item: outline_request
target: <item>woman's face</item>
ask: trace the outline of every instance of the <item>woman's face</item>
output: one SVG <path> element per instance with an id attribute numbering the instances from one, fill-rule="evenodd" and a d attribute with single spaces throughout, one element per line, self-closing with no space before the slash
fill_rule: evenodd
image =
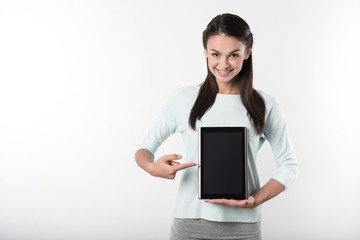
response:
<path id="1" fill-rule="evenodd" d="M 251 50 L 246 51 L 246 46 L 242 42 L 238 40 L 234 37 L 227 36 L 224 34 L 219 35 L 209 36 L 207 44 L 207 49 L 204 49 L 204 54 L 208 59 L 208 66 L 213 75 L 216 77 L 218 84 L 225 83 L 225 84 L 230 83 L 233 78 L 242 70 L 243 60 L 245 60 L 249 57 Z"/>

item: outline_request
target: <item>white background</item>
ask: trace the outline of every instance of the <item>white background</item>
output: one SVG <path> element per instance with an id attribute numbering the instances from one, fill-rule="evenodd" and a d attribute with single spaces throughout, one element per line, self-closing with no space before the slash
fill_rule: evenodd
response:
<path id="1" fill-rule="evenodd" d="M 254 35 L 254 86 L 276 97 L 287 119 L 289 130 L 299 163 L 299 177 L 285 192 L 263 205 L 263 218 L 262 227 L 264 239 L 360 239 L 359 217 L 360 190 L 359 125 L 360 121 L 359 72 L 360 60 L 360 2 L 354 1 L 143 1 L 0 1 L 0 240 L 107 239 L 168 239 L 180 174 L 173 181 L 152 177 L 136 165 L 133 151 L 153 124 L 160 109 L 172 92 L 181 87 L 201 83 L 206 77 L 206 63 L 203 53 L 201 35 L 209 21 L 218 14 L 228 12 L 237 14 L 247 21 Z M 274 161 L 270 146 L 266 143 L 259 153 L 257 161 L 262 185 L 266 182 L 274 170 Z M 156 159 L 165 154 L 176 153 L 186 155 L 180 134 L 173 134 L 162 144 L 155 155 Z"/>

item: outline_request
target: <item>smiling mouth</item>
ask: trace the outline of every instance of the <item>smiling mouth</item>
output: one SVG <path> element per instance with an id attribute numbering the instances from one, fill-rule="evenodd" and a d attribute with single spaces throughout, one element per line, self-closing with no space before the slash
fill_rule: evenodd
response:
<path id="1" fill-rule="evenodd" d="M 233 69 L 226 71 L 221 70 L 217 69 L 216 69 L 221 76 L 225 76 L 229 74 Z"/>

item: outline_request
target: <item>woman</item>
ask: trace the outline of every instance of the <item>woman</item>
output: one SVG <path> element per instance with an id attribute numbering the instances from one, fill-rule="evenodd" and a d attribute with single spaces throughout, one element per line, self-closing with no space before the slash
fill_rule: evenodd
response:
<path id="1" fill-rule="evenodd" d="M 135 156 L 137 164 L 153 176 L 158 177 L 173 179 L 178 171 L 183 170 L 178 191 L 170 239 L 261 239 L 261 204 L 277 195 L 286 189 L 287 185 L 297 177 L 297 163 L 287 130 L 286 122 L 280 111 L 276 101 L 271 95 L 253 89 L 252 56 L 253 36 L 247 23 L 241 17 L 231 14 L 223 14 L 214 17 L 203 32 L 203 40 L 204 52 L 207 62 L 208 74 L 204 82 L 199 85 L 186 86 L 179 89 L 174 92 L 163 107 L 154 125 L 138 147 Z M 245 200 L 219 199 L 198 200 L 198 178 L 196 164 L 198 157 L 198 128 L 203 126 L 245 126 L 249 129 L 248 157 L 249 164 L 248 185 L 250 197 Z M 275 158 L 276 170 L 273 176 L 261 189 L 255 163 L 257 152 L 266 140 L 270 142 Z M 154 155 L 158 147 L 170 135 L 177 132 L 181 132 L 188 156 L 183 165 L 177 162 L 181 157 L 175 154 L 165 155 L 154 161 Z"/>

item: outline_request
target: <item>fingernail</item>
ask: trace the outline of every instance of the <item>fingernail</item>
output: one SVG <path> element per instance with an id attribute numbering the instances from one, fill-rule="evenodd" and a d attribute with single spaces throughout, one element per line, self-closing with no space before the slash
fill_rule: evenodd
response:
<path id="1" fill-rule="evenodd" d="M 178 155 L 178 158 L 181 158 L 181 155 Z"/>

